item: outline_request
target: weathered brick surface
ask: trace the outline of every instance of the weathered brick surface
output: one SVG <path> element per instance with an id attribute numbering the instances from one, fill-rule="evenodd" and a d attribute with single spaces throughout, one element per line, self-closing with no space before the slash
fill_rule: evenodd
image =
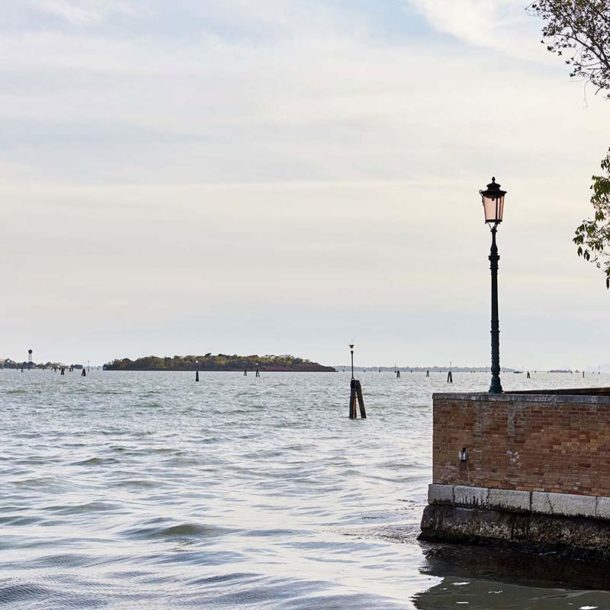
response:
<path id="1" fill-rule="evenodd" d="M 437 394 L 433 396 L 434 421 L 433 444 L 433 481 L 437 484 L 461 485 L 505 489 L 552 492 L 610 497 L 610 396 L 594 396 L 514 394 L 493 395 L 483 394 Z M 468 458 L 466 462 L 459 462 L 458 453 L 464 446 L 467 450 Z"/>

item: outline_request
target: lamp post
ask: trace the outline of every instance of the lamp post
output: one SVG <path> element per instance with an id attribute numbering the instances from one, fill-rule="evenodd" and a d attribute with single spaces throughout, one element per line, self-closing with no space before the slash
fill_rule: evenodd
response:
<path id="1" fill-rule="evenodd" d="M 485 223 L 490 226 L 492 241 L 489 258 L 491 273 L 491 377 L 490 393 L 503 393 L 500 378 L 499 333 L 498 294 L 498 285 L 497 281 L 499 256 L 496 240 L 497 227 L 503 220 L 504 203 L 506 192 L 500 188 L 500 184 L 496 183 L 495 178 L 492 178 L 492 182 L 488 184 L 486 190 L 480 192 L 484 209 Z"/>
<path id="2" fill-rule="evenodd" d="M 351 356 L 351 379 L 354 380 L 354 350 L 355 344 L 349 344 Z"/>

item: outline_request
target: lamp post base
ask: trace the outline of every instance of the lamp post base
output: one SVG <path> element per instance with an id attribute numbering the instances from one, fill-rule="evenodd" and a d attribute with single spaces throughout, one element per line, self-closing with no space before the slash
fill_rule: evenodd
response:
<path id="1" fill-rule="evenodd" d="M 503 391 L 499 376 L 497 377 L 492 377 L 491 385 L 490 386 L 489 393 L 498 394 L 504 393 L 503 392 Z"/>

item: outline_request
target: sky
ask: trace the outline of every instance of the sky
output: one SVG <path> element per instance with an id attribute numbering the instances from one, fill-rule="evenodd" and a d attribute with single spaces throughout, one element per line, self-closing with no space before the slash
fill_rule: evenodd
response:
<path id="1" fill-rule="evenodd" d="M 540 44 L 541 22 L 526 13 L 522 0 L 148 0 L 3 0 L 0 10 L 0 270 L 2 274 L 0 357 L 23 359 L 32 347 L 35 360 L 102 363 L 118 357 L 207 353 L 294 354 L 332 365 L 349 361 L 348 343 L 356 342 L 356 362 L 365 365 L 486 365 L 489 361 L 489 237 L 478 192 L 494 175 L 507 191 L 504 223 L 499 228 L 501 364 L 519 368 L 593 367 L 610 362 L 609 298 L 602 273 L 576 256 L 573 230 L 590 213 L 589 186 L 610 143 L 610 104 L 582 82 L 570 81 L 566 67 Z"/>

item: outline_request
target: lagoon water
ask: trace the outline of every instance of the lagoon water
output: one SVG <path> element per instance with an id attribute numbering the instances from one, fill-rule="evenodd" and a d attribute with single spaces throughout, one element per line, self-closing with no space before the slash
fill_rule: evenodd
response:
<path id="1" fill-rule="evenodd" d="M 415 541 L 431 475 L 431 392 L 487 390 L 488 375 L 457 373 L 452 387 L 445 383 L 445 374 L 403 373 L 401 380 L 388 373 L 360 373 L 369 419 L 355 422 L 347 419 L 349 374 L 265 374 L 259 379 L 237 373 L 202 373 L 198 384 L 191 373 L 128 373 L 92 371 L 88 377 L 40 371 L 0 372 L 0 606 L 22 609 L 90 608 L 133 609 L 199 608 L 338 609 L 573 609 L 610 608 L 610 592 L 582 588 L 553 573 L 518 572 L 487 560 L 483 550 L 459 551 L 447 560 Z M 610 385 L 609 376 L 535 373 L 531 382 L 524 375 L 504 374 L 505 389 Z"/>

